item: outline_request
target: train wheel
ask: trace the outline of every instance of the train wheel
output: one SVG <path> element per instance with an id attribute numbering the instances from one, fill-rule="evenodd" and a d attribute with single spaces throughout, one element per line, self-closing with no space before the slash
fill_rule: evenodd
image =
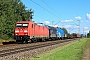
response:
<path id="1" fill-rule="evenodd" d="M 35 43 L 37 42 L 37 39 L 32 39 L 32 42 Z"/>
<path id="2" fill-rule="evenodd" d="M 30 38 L 28 41 L 30 44 L 32 42 Z"/>
<path id="3" fill-rule="evenodd" d="M 28 44 L 28 41 L 26 40 L 22 42 Z"/>
<path id="4" fill-rule="evenodd" d="M 42 38 L 42 42 L 45 42 L 46 40 Z"/>
<path id="5" fill-rule="evenodd" d="M 25 43 L 28 44 L 28 41 L 26 39 Z"/>

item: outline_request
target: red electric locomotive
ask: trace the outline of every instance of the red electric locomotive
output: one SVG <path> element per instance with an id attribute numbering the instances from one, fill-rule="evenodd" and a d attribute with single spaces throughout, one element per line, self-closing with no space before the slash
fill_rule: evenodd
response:
<path id="1" fill-rule="evenodd" d="M 49 38 L 49 31 L 47 26 L 42 26 L 38 25 L 35 23 L 31 21 L 23 21 L 21 22 L 17 22 L 16 25 L 14 35 L 16 42 L 20 43 L 18 42 L 22 43 L 35 42 L 39 40 L 40 41 L 41 40 L 42 41 L 46 41 L 44 40 Z"/>

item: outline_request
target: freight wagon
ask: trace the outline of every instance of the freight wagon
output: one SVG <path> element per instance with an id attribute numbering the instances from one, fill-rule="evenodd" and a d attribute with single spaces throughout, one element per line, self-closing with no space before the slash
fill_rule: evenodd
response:
<path id="1" fill-rule="evenodd" d="M 49 33 L 49 39 L 51 40 L 55 40 L 57 37 L 57 31 L 55 27 L 49 26 L 48 25 Z"/>

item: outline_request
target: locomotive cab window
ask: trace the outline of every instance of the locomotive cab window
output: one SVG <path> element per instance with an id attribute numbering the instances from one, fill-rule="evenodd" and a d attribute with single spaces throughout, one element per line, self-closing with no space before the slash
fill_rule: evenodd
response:
<path id="1" fill-rule="evenodd" d="M 32 27 L 33 29 L 33 25 L 32 23 Z"/>
<path id="2" fill-rule="evenodd" d="M 22 27 L 22 24 L 16 24 L 17 29 L 18 28 Z"/>
<path id="3" fill-rule="evenodd" d="M 43 30 L 44 32 L 44 28 L 43 26 Z"/>
<path id="4" fill-rule="evenodd" d="M 16 25 L 17 28 L 21 28 L 28 27 L 28 24 L 19 24 L 21 23 L 17 24 Z"/>
<path id="5" fill-rule="evenodd" d="M 23 27 L 28 27 L 28 24 L 23 24 Z"/>

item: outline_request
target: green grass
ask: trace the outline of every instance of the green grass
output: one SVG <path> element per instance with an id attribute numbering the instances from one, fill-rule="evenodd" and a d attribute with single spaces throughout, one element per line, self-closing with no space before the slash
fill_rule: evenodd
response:
<path id="1" fill-rule="evenodd" d="M 43 53 L 37 56 L 32 57 L 34 58 L 24 59 L 25 60 L 81 60 L 82 59 L 82 55 L 84 51 L 85 47 L 85 44 L 87 40 L 90 40 L 86 38 L 83 38 L 85 39 L 81 39 L 80 41 L 73 42 L 64 46 L 60 47 L 57 48 Z"/>

